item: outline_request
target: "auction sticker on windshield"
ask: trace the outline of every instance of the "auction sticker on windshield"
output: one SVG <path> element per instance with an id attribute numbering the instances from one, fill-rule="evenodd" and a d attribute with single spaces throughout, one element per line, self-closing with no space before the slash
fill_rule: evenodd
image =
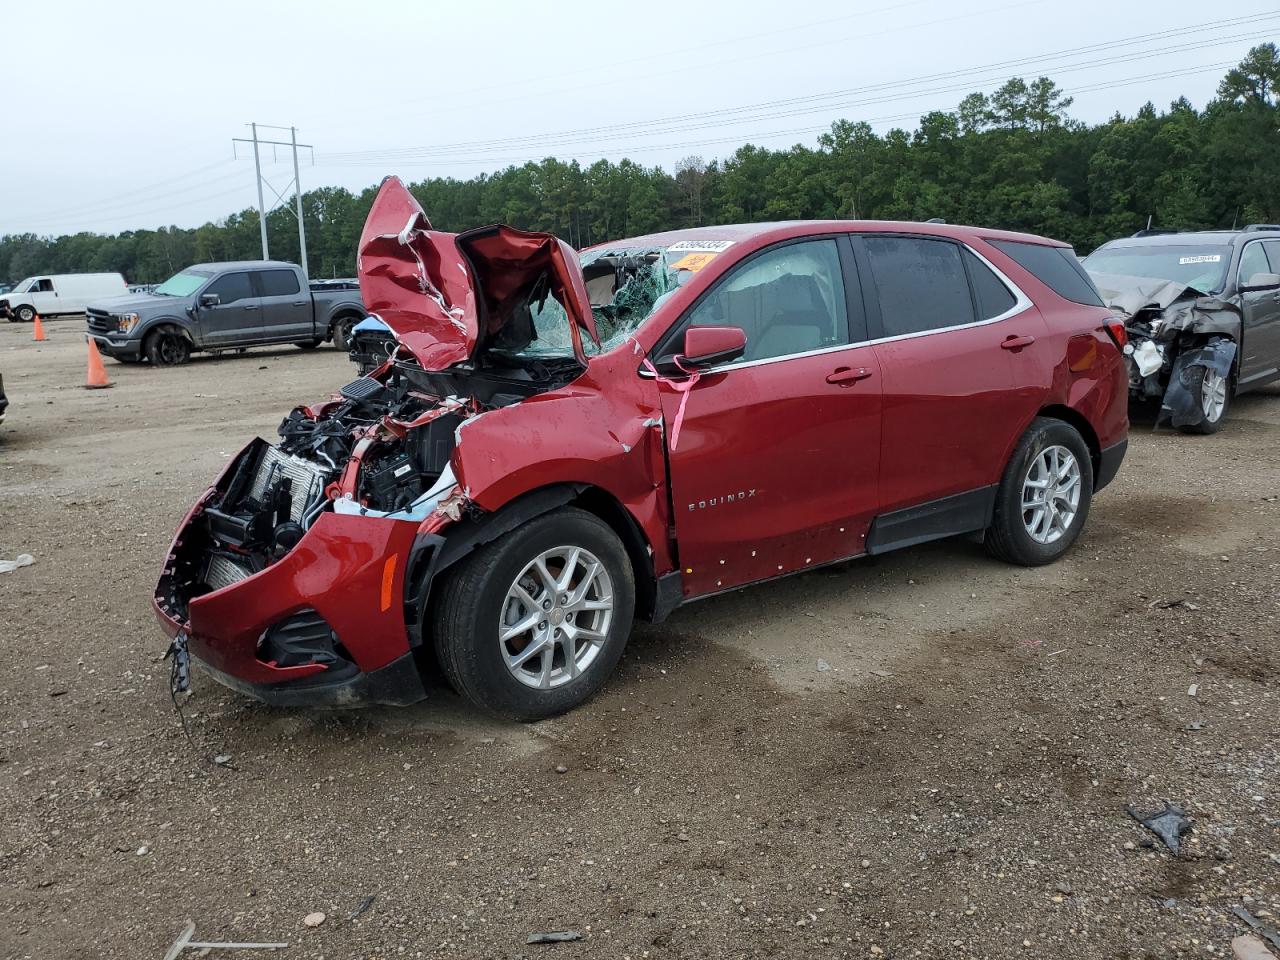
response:
<path id="1" fill-rule="evenodd" d="M 676 243 L 667 248 L 669 253 L 690 253 L 694 252 L 716 254 L 723 252 L 733 245 L 735 241 L 729 240 L 685 240 Z"/>
<path id="2" fill-rule="evenodd" d="M 1194 256 L 1182 257 L 1178 260 L 1179 265 L 1183 265 L 1201 263 L 1216 263 L 1221 262 L 1221 255 L 1203 255 L 1199 256 Z"/>
<path id="3" fill-rule="evenodd" d="M 696 272 L 709 263 L 717 255 L 714 253 L 689 253 L 670 265 L 670 270 Z"/>

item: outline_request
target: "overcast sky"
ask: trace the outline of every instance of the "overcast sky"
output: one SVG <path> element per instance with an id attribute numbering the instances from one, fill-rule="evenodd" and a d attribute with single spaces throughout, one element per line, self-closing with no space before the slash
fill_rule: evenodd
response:
<path id="1" fill-rule="evenodd" d="M 968 90 L 991 90 L 1010 75 L 1050 75 L 1077 98 L 1071 115 L 1092 122 L 1185 95 L 1199 108 L 1212 96 L 1221 75 L 1252 46 L 1280 36 L 1280 7 L 1256 2 L 1216 5 L 1186 0 L 867 0 L 703 0 L 694 4 L 393 0 L 188 4 L 162 0 L 119 0 L 113 3 L 20 0 L 6 7 L 0 31 L 5 39 L 4 145 L 0 153 L 0 234 L 29 231 L 47 234 L 195 225 L 256 204 L 251 154 L 241 144 L 233 160 L 231 139 L 249 136 L 248 121 L 297 126 L 301 142 L 315 144 L 315 166 L 304 153 L 302 186 L 343 185 L 357 190 L 395 172 L 409 181 L 433 175 L 463 177 L 549 155 L 589 162 L 603 157 L 670 166 L 683 155 L 725 156 L 741 143 L 813 145 L 818 132 L 838 117 L 869 120 L 878 131 L 913 126 L 921 112 L 954 106 Z M 292 174 L 287 151 L 266 152 L 266 173 L 285 196 Z M 263 133 L 288 140 L 288 130 Z"/>

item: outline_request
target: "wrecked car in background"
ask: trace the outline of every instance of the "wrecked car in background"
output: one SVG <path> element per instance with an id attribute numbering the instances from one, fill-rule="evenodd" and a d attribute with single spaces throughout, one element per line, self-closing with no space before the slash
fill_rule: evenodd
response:
<path id="1" fill-rule="evenodd" d="M 289 412 L 274 444 L 257 438 L 233 458 L 180 524 L 153 597 L 182 687 L 189 658 L 221 682 L 276 704 L 409 703 L 425 697 L 423 676 L 435 669 L 474 703 L 504 716 L 529 720 L 567 710 L 598 689 L 620 658 L 634 617 L 659 622 L 681 603 L 842 560 L 954 535 L 977 533 L 1000 559 L 1027 565 L 1052 562 L 1067 550 L 1085 525 L 1092 496 L 1116 475 L 1127 445 L 1127 381 L 1120 351 L 1124 334 L 1066 245 L 1025 235 L 935 224 L 826 221 L 707 227 L 610 242 L 579 254 L 553 236 L 494 225 L 455 234 L 436 231 L 405 187 L 393 177 L 382 184 L 360 241 L 359 266 L 364 303 L 395 335 L 394 355 L 330 399 Z"/>
<path id="2" fill-rule="evenodd" d="M 1220 428 L 1233 396 L 1280 379 L 1280 225 L 1252 225 L 1239 231 L 1140 234 L 1105 244 L 1083 261 L 1108 305 L 1124 317 L 1129 339 L 1126 353 L 1132 399 L 1161 403 L 1160 416 L 1186 432 L 1211 434 Z"/>

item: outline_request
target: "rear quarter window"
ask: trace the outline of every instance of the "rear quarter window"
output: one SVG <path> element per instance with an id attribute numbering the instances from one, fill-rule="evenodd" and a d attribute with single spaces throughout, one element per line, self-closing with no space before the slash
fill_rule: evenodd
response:
<path id="1" fill-rule="evenodd" d="M 1008 256 L 1060 296 L 1074 302 L 1091 306 L 1105 306 L 1091 279 L 1075 257 L 1071 248 L 1004 240 L 987 240 L 991 245 Z"/>

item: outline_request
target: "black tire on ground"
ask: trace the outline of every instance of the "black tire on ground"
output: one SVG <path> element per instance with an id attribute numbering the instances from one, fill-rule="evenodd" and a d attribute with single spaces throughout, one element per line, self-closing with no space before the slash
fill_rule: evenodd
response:
<path id="1" fill-rule="evenodd" d="M 161 329 L 150 334 L 147 339 L 145 352 L 150 363 L 155 366 L 173 366 L 185 364 L 190 356 L 190 344 L 180 332 L 172 329 Z"/>
<path id="2" fill-rule="evenodd" d="M 1210 435 L 1219 431 L 1224 423 L 1231 404 L 1235 386 L 1234 367 L 1226 379 L 1222 404 L 1215 419 L 1210 419 L 1207 415 L 1200 423 L 1181 426 L 1179 430 L 1183 433 L 1201 435 Z M 1205 382 L 1210 372 L 1208 368 L 1198 368 L 1200 372 L 1195 383 L 1188 388 L 1204 410 L 1204 398 Z"/>
<path id="3" fill-rule="evenodd" d="M 631 630 L 635 599 L 634 577 L 626 550 L 614 531 L 595 515 L 569 506 L 538 517 L 468 555 L 433 586 L 433 593 L 441 599 L 434 604 L 431 619 L 438 662 L 452 687 L 484 710 L 506 718 L 529 721 L 562 713 L 584 702 L 600 688 L 619 661 Z M 508 667 L 498 633 L 510 590 L 527 566 L 542 553 L 566 546 L 584 548 L 600 561 L 612 584 L 613 615 L 597 654 L 580 675 L 558 686 L 540 689 L 522 683 Z"/>
<path id="4" fill-rule="evenodd" d="M 1004 472 L 996 497 L 993 519 L 984 539 L 988 551 L 1000 560 L 1023 566 L 1037 566 L 1055 561 L 1070 548 L 1086 523 L 1091 503 L 1094 481 L 1092 462 L 1089 448 L 1077 430 L 1069 424 L 1057 419 L 1041 417 L 1035 420 L 1020 440 Z M 1074 458 L 1079 470 L 1079 498 L 1073 517 L 1053 542 L 1039 542 L 1028 529 L 1028 520 L 1034 518 L 1035 509 L 1024 510 L 1024 490 L 1033 468 L 1043 453 L 1055 447 L 1065 448 Z M 1054 508 L 1063 503 L 1059 499 Z"/>
<path id="5" fill-rule="evenodd" d="M 332 340 L 335 348 L 343 352 L 348 352 L 350 345 L 351 330 L 358 320 L 348 317 L 342 317 L 335 320 L 332 325 Z"/>
<path id="6" fill-rule="evenodd" d="M 320 340 L 313 339 L 312 340 L 297 342 L 295 345 L 304 350 L 312 350 L 319 346 Z"/>
<path id="7" fill-rule="evenodd" d="M 34 321 L 36 312 L 33 306 L 24 304 L 14 308 L 14 317 L 17 322 L 30 323 Z"/>

